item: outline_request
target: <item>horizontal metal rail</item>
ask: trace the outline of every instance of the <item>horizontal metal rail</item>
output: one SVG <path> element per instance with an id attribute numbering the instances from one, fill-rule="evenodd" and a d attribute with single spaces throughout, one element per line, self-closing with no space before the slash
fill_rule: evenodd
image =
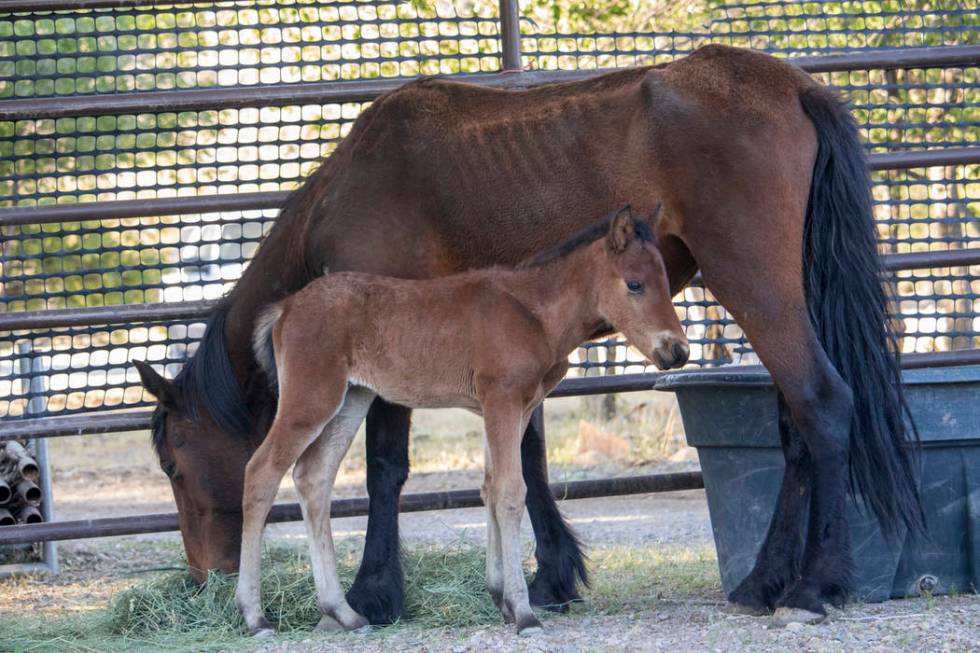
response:
<path id="1" fill-rule="evenodd" d="M 182 1 L 168 0 L 9 0 L 0 0 L 0 14 L 9 13 L 32 13 L 56 11 L 77 11 L 99 9 L 126 8 L 136 8 L 160 6 L 170 6 L 209 5 L 216 4 L 218 0 L 186 0 Z"/>
<path id="2" fill-rule="evenodd" d="M 162 198 L 8 207 L 0 208 L 0 226 L 29 225 L 52 223 L 210 213 L 273 209 L 281 208 L 289 195 L 289 191 L 238 193 Z M 980 146 L 869 154 L 867 158 L 869 169 L 878 171 L 974 164 L 980 164 Z"/>
<path id="3" fill-rule="evenodd" d="M 144 430 L 149 429 L 152 410 L 134 410 L 122 412 L 107 412 L 56 417 L 46 417 L 8 420 L 0 423 L 0 442 L 13 439 L 62 437 Z M 548 397 L 555 398 L 653 390 L 657 382 L 664 373 L 658 372 L 641 373 L 564 379 Z M 980 365 L 980 349 L 908 354 L 902 356 L 902 368 L 907 369 L 969 365 Z M 740 371 L 762 370 L 762 366 L 737 366 Z"/>
<path id="4" fill-rule="evenodd" d="M 0 527 L 0 546 L 35 542 L 91 538 L 175 531 L 179 529 L 177 512 L 144 515 Z M 700 489 L 704 487 L 701 472 L 697 471 L 557 483 L 550 484 L 552 492 L 558 500 L 569 500 Z M 478 488 L 461 490 L 402 495 L 399 507 L 400 512 L 411 512 L 479 507 L 483 505 Z M 332 500 L 331 514 L 333 518 L 363 516 L 368 512 L 368 498 Z M 274 505 L 267 523 L 277 523 L 303 520 L 299 503 Z"/>
<path id="5" fill-rule="evenodd" d="M 211 300 L 189 302 L 145 304 L 13 312 L 0 314 L 0 332 L 135 322 L 177 319 L 205 319 L 218 301 Z M 980 248 L 884 255 L 882 259 L 885 269 L 891 271 L 980 265 Z M 701 285 L 702 281 L 698 274 L 690 285 Z"/>
<path id="6" fill-rule="evenodd" d="M 0 101 L 0 120 L 16 120 L 163 112 L 193 111 L 253 107 L 368 102 L 415 79 L 396 78 L 288 84 L 279 84 L 122 93 L 117 94 L 19 98 Z M 972 66 L 980 64 L 980 46 L 968 45 L 878 50 L 852 53 L 788 58 L 789 62 L 808 72 L 819 72 Z M 506 71 L 498 73 L 458 74 L 446 78 L 496 88 L 513 89 L 588 78 L 607 73 L 612 69 L 565 71 Z"/>

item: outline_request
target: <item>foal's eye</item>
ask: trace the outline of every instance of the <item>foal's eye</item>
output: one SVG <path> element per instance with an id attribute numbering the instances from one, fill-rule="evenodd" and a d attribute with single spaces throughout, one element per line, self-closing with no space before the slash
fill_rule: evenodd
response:
<path id="1" fill-rule="evenodd" d="M 161 464 L 161 468 L 167 477 L 173 478 L 176 472 L 176 464 L 172 462 Z"/>
<path id="2" fill-rule="evenodd" d="M 641 294 L 643 291 L 643 285 L 640 281 L 632 280 L 625 283 L 630 294 Z"/>

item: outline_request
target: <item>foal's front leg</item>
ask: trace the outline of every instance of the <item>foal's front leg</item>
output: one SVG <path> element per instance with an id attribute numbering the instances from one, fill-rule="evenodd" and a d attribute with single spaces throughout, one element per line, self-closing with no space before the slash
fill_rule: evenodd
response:
<path id="1" fill-rule="evenodd" d="M 484 400 L 483 406 L 488 454 L 485 464 L 487 469 L 484 490 L 484 496 L 488 510 L 488 587 L 492 595 L 500 591 L 503 597 L 498 604 L 506 621 L 513 619 L 519 634 L 532 634 L 541 630 L 541 623 L 535 616 L 530 606 L 527 586 L 524 578 L 520 542 L 520 525 L 523 514 L 526 491 L 521 468 L 520 444 L 523 431 L 523 407 L 521 402 L 505 397 Z M 498 584 L 501 580 L 489 575 L 493 569 L 502 572 L 502 589 Z"/>

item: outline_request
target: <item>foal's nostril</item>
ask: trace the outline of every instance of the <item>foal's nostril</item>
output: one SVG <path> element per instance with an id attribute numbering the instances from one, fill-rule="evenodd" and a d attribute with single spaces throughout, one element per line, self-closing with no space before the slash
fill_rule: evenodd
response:
<path id="1" fill-rule="evenodd" d="M 678 343 L 674 343 L 672 347 L 672 351 L 674 359 L 674 366 L 678 367 L 683 365 L 688 361 L 689 355 L 689 348 L 686 344 Z"/>

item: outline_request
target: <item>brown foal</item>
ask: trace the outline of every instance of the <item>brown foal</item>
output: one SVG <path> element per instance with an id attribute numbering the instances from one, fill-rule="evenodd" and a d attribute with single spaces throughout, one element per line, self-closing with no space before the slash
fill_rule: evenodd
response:
<path id="1" fill-rule="evenodd" d="M 328 274 L 263 312 L 255 332 L 255 354 L 279 387 L 278 412 L 268 435 L 246 466 L 242 552 L 236 600 L 252 635 L 273 634 L 259 601 L 262 529 L 283 476 L 291 464 L 309 537 L 312 563 L 322 617 L 318 628 L 351 630 L 367 625 L 367 620 L 348 605 L 337 576 L 329 516 L 331 493 L 338 467 L 375 396 L 410 407 L 464 407 L 484 416 L 486 434 L 483 497 L 488 510 L 487 587 L 504 618 L 525 635 L 542 628 L 530 607 L 522 566 L 519 532 L 526 497 L 521 468 L 521 438 L 533 410 L 565 376 L 568 356 L 586 340 L 612 329 L 622 332 L 631 344 L 663 370 L 686 363 L 689 347 L 673 306 L 666 270 L 649 221 L 634 219 L 628 207 L 604 219 L 553 250 L 547 250 L 514 269 L 490 268 L 429 280 L 405 280 L 351 272 Z"/>

